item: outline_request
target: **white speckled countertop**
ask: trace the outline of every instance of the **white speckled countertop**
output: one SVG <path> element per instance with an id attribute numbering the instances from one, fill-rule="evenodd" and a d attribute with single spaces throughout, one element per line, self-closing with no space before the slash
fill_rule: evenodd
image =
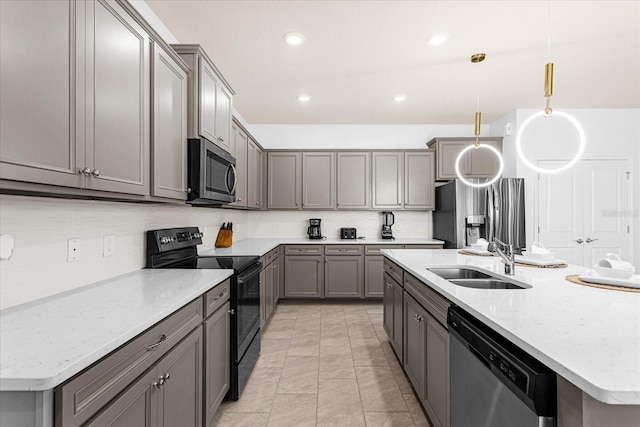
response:
<path id="1" fill-rule="evenodd" d="M 296 238 L 252 238 L 234 242 L 230 248 L 217 248 L 200 252 L 199 255 L 226 255 L 230 256 L 253 255 L 262 256 L 279 245 L 284 244 L 343 244 L 348 245 L 352 244 L 365 245 L 420 245 L 433 244 L 440 245 L 444 243 L 440 240 L 421 238 L 408 238 L 386 239 L 377 238 L 355 239 L 350 239 L 328 238 L 324 240 L 320 239 Z"/>
<path id="2" fill-rule="evenodd" d="M 584 272 L 585 267 L 571 265 L 567 268 L 546 269 L 516 266 L 516 276 L 504 276 L 504 265 L 499 257 L 486 257 L 461 255 L 455 250 L 383 250 L 384 254 L 448 299 L 479 319 L 597 400 L 611 404 L 640 405 L 640 293 L 635 293 L 601 289 L 574 284 L 565 280 L 566 275 Z M 425 267 L 447 267 L 464 266 L 488 271 L 495 275 L 530 285 L 530 290 L 483 290 L 456 286 L 428 271 Z"/>
<path id="3" fill-rule="evenodd" d="M 35 391 L 52 389 L 128 341 L 232 275 L 233 270 L 201 270 L 145 269 L 19 306 L 0 311 L 0 391 Z"/>

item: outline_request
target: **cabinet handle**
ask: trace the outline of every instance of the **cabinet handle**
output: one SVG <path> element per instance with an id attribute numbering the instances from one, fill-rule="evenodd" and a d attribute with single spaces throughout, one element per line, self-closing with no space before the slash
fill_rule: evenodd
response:
<path id="1" fill-rule="evenodd" d="M 79 173 L 87 176 L 91 174 L 91 169 L 88 167 L 83 168 L 85 169 L 79 169 Z"/>
<path id="2" fill-rule="evenodd" d="M 231 315 L 234 315 L 235 314 L 235 310 L 234 309 L 230 309 L 229 311 L 228 309 L 228 313 Z"/>
<path id="3" fill-rule="evenodd" d="M 584 241 L 580 238 L 574 241 L 578 243 L 578 244 L 582 244 L 583 242 Z"/>
<path id="4" fill-rule="evenodd" d="M 588 237 L 587 239 L 586 237 L 586 243 L 589 243 L 599 240 L 599 238 L 592 239 Z"/>
<path id="5" fill-rule="evenodd" d="M 100 171 L 98 169 L 94 169 L 91 171 L 91 175 L 97 178 L 98 177 L 100 176 Z"/>
<path id="6" fill-rule="evenodd" d="M 386 283 L 386 286 L 389 288 L 393 288 L 393 287 L 390 283 Z"/>
<path id="7" fill-rule="evenodd" d="M 217 300 L 218 300 L 224 296 L 226 294 L 223 292 L 219 294 L 215 297 L 214 296 L 214 301 Z"/>
<path id="8" fill-rule="evenodd" d="M 240 202 L 243 200 L 240 198 L 239 198 L 236 200 Z"/>
<path id="9" fill-rule="evenodd" d="M 416 314 L 414 316 L 414 320 L 419 323 L 423 321 L 423 317 Z"/>
<path id="10" fill-rule="evenodd" d="M 168 381 L 170 377 L 169 373 L 167 373 L 164 375 L 159 377 L 158 380 L 159 381 L 154 382 L 152 385 L 158 388 L 160 388 Z"/>
<path id="11" fill-rule="evenodd" d="M 162 334 L 158 342 L 156 343 L 145 347 L 146 351 L 149 351 L 161 345 L 165 342 L 167 338 L 165 334 Z"/>

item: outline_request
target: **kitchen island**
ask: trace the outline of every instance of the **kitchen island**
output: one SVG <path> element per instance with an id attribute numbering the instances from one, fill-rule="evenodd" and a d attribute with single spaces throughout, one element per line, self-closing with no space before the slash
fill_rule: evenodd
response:
<path id="1" fill-rule="evenodd" d="M 583 425 L 612 425 L 611 421 L 618 418 L 633 425 L 640 425 L 640 293 L 599 289 L 567 282 L 566 275 L 586 272 L 586 267 L 571 265 L 567 268 L 541 268 L 516 266 L 515 276 L 504 276 L 504 263 L 500 257 L 484 257 L 457 254 L 457 250 L 382 250 L 383 254 L 421 282 L 445 298 L 466 311 L 550 368 L 558 374 L 559 419 L 565 418 L 564 426 Z M 427 270 L 436 267 L 469 267 L 531 287 L 526 289 L 474 289 L 455 285 Z"/>

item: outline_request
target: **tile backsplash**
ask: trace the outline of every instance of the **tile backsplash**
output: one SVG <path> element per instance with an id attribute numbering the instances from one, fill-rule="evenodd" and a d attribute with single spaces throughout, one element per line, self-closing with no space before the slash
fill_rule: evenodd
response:
<path id="1" fill-rule="evenodd" d="M 205 234 L 200 251 L 213 248 L 219 227 L 224 222 L 234 222 L 234 241 L 249 237 L 305 237 L 309 218 L 322 218 L 322 233 L 329 237 L 339 237 L 339 227 L 356 227 L 359 236 L 380 237 L 381 212 L 301 211 L 267 211 L 259 212 L 214 208 L 194 208 L 189 206 L 61 199 L 25 196 L 0 195 L 0 233 L 12 235 L 16 243 L 11 260 L 0 262 L 0 308 L 6 308 L 144 268 L 145 264 L 145 230 L 184 226 L 198 226 Z M 431 212 L 395 212 L 394 235 L 398 237 L 431 237 Z M 72 238 L 80 239 L 79 260 L 67 263 L 67 241 Z M 105 235 L 114 235 L 115 249 L 113 256 L 103 257 L 103 239 Z"/>

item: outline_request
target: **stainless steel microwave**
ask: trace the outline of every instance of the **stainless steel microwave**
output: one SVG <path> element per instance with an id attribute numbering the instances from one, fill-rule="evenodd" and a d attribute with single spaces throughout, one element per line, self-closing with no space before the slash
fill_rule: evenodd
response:
<path id="1" fill-rule="evenodd" d="M 237 177 L 235 165 L 235 158 L 205 138 L 193 138 L 188 140 L 188 203 L 196 205 L 221 205 L 234 202 L 237 182 Z"/>

